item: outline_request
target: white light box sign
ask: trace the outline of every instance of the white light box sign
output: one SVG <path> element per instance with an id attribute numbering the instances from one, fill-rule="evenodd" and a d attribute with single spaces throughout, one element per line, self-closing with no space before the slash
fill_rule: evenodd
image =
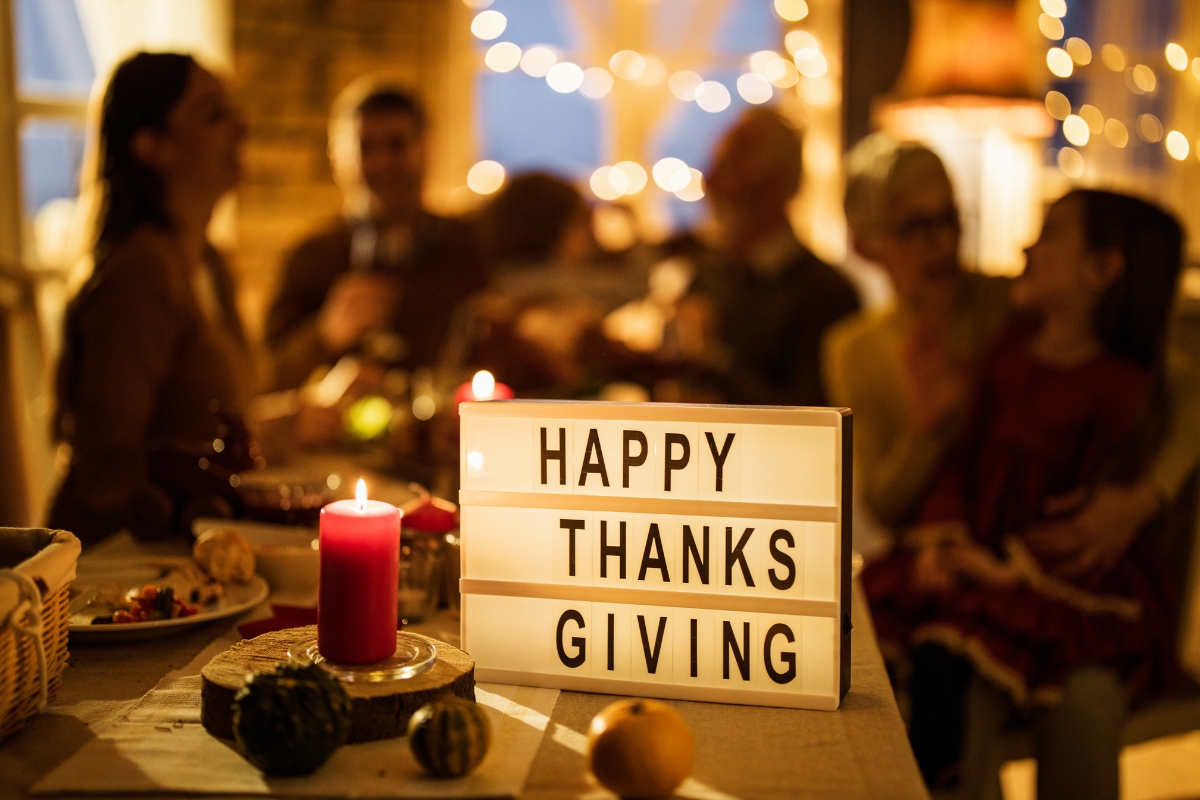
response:
<path id="1" fill-rule="evenodd" d="M 844 409 L 520 401 L 461 404 L 462 647 L 475 659 L 477 680 L 619 694 L 833 710 L 849 688 L 851 415 Z"/>

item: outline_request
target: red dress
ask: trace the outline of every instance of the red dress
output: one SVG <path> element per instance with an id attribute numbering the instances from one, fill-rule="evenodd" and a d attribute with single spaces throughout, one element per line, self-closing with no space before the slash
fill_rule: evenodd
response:
<path id="1" fill-rule="evenodd" d="M 1099 580 L 1083 585 L 1051 577 L 1024 544 L 1022 533 L 1045 516 L 1046 500 L 1094 485 L 1100 469 L 1126 437 L 1140 411 L 1148 384 L 1146 372 L 1133 363 L 1106 354 L 1069 369 L 1048 365 L 1032 357 L 1030 332 L 1014 328 L 1001 337 L 984 370 L 972 420 L 961 445 L 944 463 L 921 510 L 918 523 L 962 522 L 971 536 L 1017 569 L 1023 580 L 1001 587 L 960 580 L 955 589 L 934 596 L 912 588 L 913 550 L 901 547 L 864 569 L 863 581 L 881 643 L 895 649 L 935 641 L 969 658 L 981 675 L 1009 693 L 1019 705 L 1056 703 L 1069 674 L 1082 666 L 1101 664 L 1119 668 L 1135 690 L 1155 691 L 1174 683 L 1174 602 L 1161 556 L 1146 535 L 1140 535 L 1117 566 Z"/>

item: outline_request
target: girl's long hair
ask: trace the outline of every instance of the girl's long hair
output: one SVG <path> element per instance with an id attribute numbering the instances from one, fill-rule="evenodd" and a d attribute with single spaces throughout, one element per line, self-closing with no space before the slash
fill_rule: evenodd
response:
<path id="1" fill-rule="evenodd" d="M 1124 260 L 1123 274 L 1104 292 L 1096 312 L 1096 331 L 1108 352 L 1136 363 L 1150 372 L 1151 380 L 1145 407 L 1129 438 L 1112 463 L 1108 478 L 1119 481 L 1133 481 L 1142 475 L 1166 437 L 1171 416 L 1165 381 L 1165 356 L 1167 331 L 1183 260 L 1184 231 L 1175 216 L 1151 202 L 1120 193 L 1090 189 L 1076 189 L 1063 198 L 1078 198 L 1082 203 L 1085 240 L 1094 251 L 1117 251 Z"/>
<path id="2" fill-rule="evenodd" d="M 190 73 L 196 62 L 190 55 L 174 53 L 152 53 L 140 52 L 123 61 L 115 70 L 103 98 L 99 128 L 97 182 L 101 194 L 94 250 L 97 262 L 108 249 L 143 223 L 170 228 L 171 222 L 165 207 L 163 180 L 152 168 L 138 159 L 132 151 L 133 137 L 143 129 L 164 130 L 170 113 L 184 94 Z"/>

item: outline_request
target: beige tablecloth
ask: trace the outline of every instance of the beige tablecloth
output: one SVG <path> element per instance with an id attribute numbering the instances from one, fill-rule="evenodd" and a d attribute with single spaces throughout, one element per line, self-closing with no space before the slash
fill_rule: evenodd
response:
<path id="1" fill-rule="evenodd" d="M 887 798 L 927 800 L 888 682 L 860 592 L 854 592 L 851 689 L 838 712 L 803 711 L 672 701 L 696 734 L 697 756 L 692 778 L 678 795 L 695 798 Z M 144 695 L 168 675 L 183 676 L 230 641 L 227 624 L 214 623 L 186 633 L 152 642 L 84 646 L 72 645 L 71 660 L 58 701 L 21 732 L 0 744 L 0 798 L 19 798 L 90 743 L 102 741 L 106 731 L 137 708 Z M 520 794 L 521 798 L 583 798 L 601 800 L 614 797 L 596 786 L 587 773 L 584 752 L 585 735 L 591 716 L 614 699 L 610 696 L 562 691 L 554 704 Z M 412 629 L 457 645 L 457 620 L 449 613 Z M 333 796 L 351 796 L 350 786 L 329 787 Z M 133 543 L 119 543 L 105 555 L 117 555 Z"/>

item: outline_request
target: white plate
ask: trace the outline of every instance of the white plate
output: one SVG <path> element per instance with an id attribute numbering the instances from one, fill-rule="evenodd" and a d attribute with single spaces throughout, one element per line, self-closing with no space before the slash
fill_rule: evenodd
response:
<path id="1" fill-rule="evenodd" d="M 154 638 L 213 621 L 238 615 L 262 603 L 268 596 L 270 590 L 266 580 L 255 574 L 248 583 L 227 586 L 221 599 L 213 605 L 204 607 L 195 616 L 119 624 L 68 624 L 68 631 L 72 640 L 82 642 L 115 642 Z M 119 582 L 128 589 L 153 582 L 164 574 L 164 570 L 149 559 L 132 557 L 130 558 L 85 560 L 80 563 L 75 585 L 82 587 L 103 583 Z M 82 613 L 72 617 L 72 622 L 82 619 Z"/>

